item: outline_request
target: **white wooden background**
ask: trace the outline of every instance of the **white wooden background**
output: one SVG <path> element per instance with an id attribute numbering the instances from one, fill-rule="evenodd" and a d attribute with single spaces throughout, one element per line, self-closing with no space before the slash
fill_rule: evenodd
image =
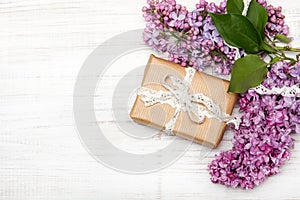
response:
<path id="1" fill-rule="evenodd" d="M 300 199 L 300 136 L 295 136 L 296 142 L 291 159 L 282 168 L 282 173 L 267 179 L 265 183 L 253 190 L 233 189 L 210 183 L 207 165 L 213 158 L 214 154 L 231 147 L 232 133 L 226 133 L 224 140 L 218 148 L 211 152 L 207 158 L 199 160 L 199 145 L 194 145 L 187 151 L 183 157 L 170 167 L 151 174 L 139 175 L 122 174 L 102 166 L 89 155 L 81 143 L 74 126 L 72 106 L 72 97 L 76 75 L 87 56 L 100 44 L 113 36 L 123 32 L 144 27 L 145 24 L 141 14 L 141 7 L 145 4 L 145 0 L 29 0 L 25 1 L 15 0 L 0 0 L 0 200 L 11 200 L 70 199 L 74 200 L 113 199 Z M 275 5 L 282 4 L 287 17 L 286 22 L 290 25 L 292 34 L 295 39 L 294 46 L 300 46 L 300 5 L 298 1 L 292 0 L 279 1 L 274 0 L 269 1 Z M 196 0 L 181 1 L 191 7 L 195 4 Z M 130 147 L 133 152 L 135 147 Z M 109 121 L 105 125 L 110 126 Z"/>

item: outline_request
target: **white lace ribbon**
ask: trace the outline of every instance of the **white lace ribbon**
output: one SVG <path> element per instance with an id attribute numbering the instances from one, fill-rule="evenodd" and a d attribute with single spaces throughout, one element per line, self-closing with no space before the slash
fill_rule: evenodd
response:
<path id="1" fill-rule="evenodd" d="M 163 78 L 161 85 L 169 91 L 164 91 L 160 90 L 158 91 L 150 89 L 151 88 L 142 87 L 138 90 L 137 94 L 143 96 L 141 99 L 144 103 L 146 107 L 152 106 L 158 103 L 163 104 L 167 104 L 176 109 L 172 117 L 165 125 L 165 131 L 171 133 L 174 128 L 176 122 L 179 115 L 181 111 L 187 112 L 190 119 L 194 122 L 199 124 L 204 123 L 205 117 L 218 119 L 219 121 L 224 122 L 228 124 L 230 123 L 234 124 L 235 128 L 237 129 L 240 123 L 240 118 L 232 116 L 228 114 L 221 111 L 220 107 L 216 104 L 208 97 L 201 93 L 190 94 L 189 92 L 192 81 L 195 73 L 195 69 L 188 67 L 190 68 L 185 68 L 186 74 L 184 79 L 182 80 L 175 76 L 176 75 L 168 74 Z M 171 84 L 167 83 L 168 78 L 171 82 Z"/>
<path id="2" fill-rule="evenodd" d="M 275 87 L 274 87 L 271 89 L 269 89 L 262 85 L 259 85 L 258 87 L 250 89 L 253 90 L 259 94 L 264 95 L 280 95 L 286 97 L 300 97 L 300 85 L 298 84 L 299 85 L 294 85 L 290 87 L 285 86 L 281 88 Z"/>

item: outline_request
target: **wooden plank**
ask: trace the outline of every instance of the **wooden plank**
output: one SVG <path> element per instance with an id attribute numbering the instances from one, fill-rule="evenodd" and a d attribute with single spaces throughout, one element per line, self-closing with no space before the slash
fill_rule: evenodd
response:
<path id="1" fill-rule="evenodd" d="M 300 183 L 300 135 L 295 136 L 296 142 L 291 159 L 282 168 L 282 173 L 270 178 L 266 182 L 256 189 L 249 191 L 228 188 L 210 183 L 207 165 L 213 158 L 214 154 L 231 147 L 232 132 L 226 132 L 224 140 L 218 148 L 209 153 L 206 158 L 200 159 L 201 146 L 193 144 L 183 156 L 171 166 L 153 173 L 140 175 L 124 174 L 105 167 L 94 159 L 86 150 L 82 144 L 74 126 L 73 111 L 73 91 L 76 77 L 83 63 L 89 54 L 100 44 L 113 36 L 123 32 L 144 27 L 145 24 L 140 11 L 145 2 L 140 0 L 131 1 L 111 0 L 45 0 L 41 1 L 35 0 L 22 1 L 12 0 L 0 1 L 0 85 L 0 199 L 7 200 L 21 200 L 69 199 L 76 200 L 89 199 L 251 199 L 300 199 L 300 192 L 298 188 Z M 167 142 L 172 138 L 164 137 L 153 142 L 145 142 L 143 150 L 138 148 L 143 144 L 130 138 L 118 136 L 119 132 L 111 115 L 111 103 L 108 98 L 102 98 L 113 88 L 107 87 L 106 90 L 97 90 L 95 96 L 95 104 L 97 119 L 103 129 L 108 130 L 107 136 L 117 147 L 130 152 L 148 152 L 153 150 L 153 145 Z M 282 4 L 292 35 L 295 39 L 294 44 L 300 46 L 300 8 L 298 2 L 293 0 L 279 1 L 268 1 L 277 5 Z M 121 76 L 108 76 L 104 79 L 116 82 Z M 179 1 L 186 2 L 191 8 L 196 1 Z M 142 59 L 136 63 L 131 61 L 131 65 L 139 65 Z"/>

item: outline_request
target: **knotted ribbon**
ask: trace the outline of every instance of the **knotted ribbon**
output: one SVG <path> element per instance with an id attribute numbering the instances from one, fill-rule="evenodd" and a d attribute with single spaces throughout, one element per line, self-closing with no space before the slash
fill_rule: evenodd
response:
<path id="1" fill-rule="evenodd" d="M 300 85 L 298 84 L 288 87 L 289 86 L 283 86 L 282 88 L 274 87 L 270 89 L 269 89 L 262 85 L 260 85 L 255 88 L 249 89 L 252 90 L 253 90 L 259 94 L 264 95 L 280 95 L 286 97 L 300 97 Z"/>
<path id="2" fill-rule="evenodd" d="M 189 92 L 193 78 L 195 73 L 195 69 L 188 67 L 190 68 L 185 68 L 186 74 L 183 80 L 180 79 L 174 75 L 168 74 L 163 77 L 161 84 L 167 91 L 158 90 L 160 91 L 149 89 L 151 88 L 142 87 L 138 90 L 137 95 L 143 96 L 141 99 L 146 107 L 152 106 L 158 103 L 163 104 L 167 104 L 176 109 L 172 117 L 165 125 L 165 132 L 172 133 L 179 115 L 181 111 L 186 112 L 192 122 L 200 124 L 204 122 L 205 117 L 210 118 L 215 118 L 222 122 L 228 123 L 233 123 L 236 129 L 237 129 L 240 123 L 240 118 L 229 115 L 221 111 L 220 107 L 216 104 L 208 97 L 201 93 L 190 94 Z M 166 81 L 170 80 L 171 84 Z"/>

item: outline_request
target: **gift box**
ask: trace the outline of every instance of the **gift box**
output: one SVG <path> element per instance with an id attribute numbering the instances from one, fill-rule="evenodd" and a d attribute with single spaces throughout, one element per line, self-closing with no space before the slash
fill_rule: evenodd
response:
<path id="1" fill-rule="evenodd" d="M 222 139 L 227 124 L 233 121 L 231 114 L 238 96 L 233 93 L 227 93 L 229 82 L 225 80 L 203 73 L 196 71 L 192 68 L 185 68 L 175 63 L 151 55 L 144 72 L 144 77 L 141 86 L 138 90 L 136 99 L 129 116 L 136 122 L 149 126 L 186 138 L 213 148 L 217 147 Z"/>

